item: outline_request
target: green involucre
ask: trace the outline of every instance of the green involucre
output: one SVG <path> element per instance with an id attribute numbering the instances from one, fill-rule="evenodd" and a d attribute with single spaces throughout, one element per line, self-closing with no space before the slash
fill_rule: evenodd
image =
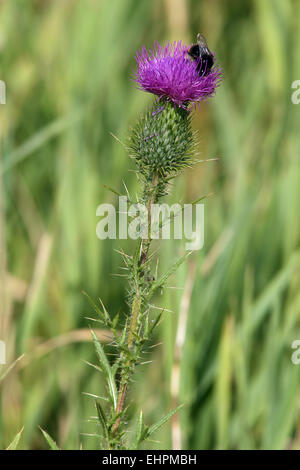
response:
<path id="1" fill-rule="evenodd" d="M 179 107 L 175 107 L 172 103 L 165 102 L 157 105 L 146 113 L 140 120 L 133 130 L 131 138 L 129 142 L 129 148 L 131 155 L 136 161 L 142 173 L 158 173 L 165 176 L 169 174 L 173 174 L 192 163 L 192 157 L 194 152 L 195 142 L 195 135 L 191 127 L 191 116 L 188 111 Z"/>

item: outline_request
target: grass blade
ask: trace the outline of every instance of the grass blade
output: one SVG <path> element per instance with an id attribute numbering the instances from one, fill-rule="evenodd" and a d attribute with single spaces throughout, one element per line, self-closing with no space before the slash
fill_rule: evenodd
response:
<path id="1" fill-rule="evenodd" d="M 24 428 L 23 426 L 19 433 L 17 433 L 13 440 L 7 448 L 6 450 L 16 450 L 18 445 L 21 438 L 21 436 Z"/>
<path id="2" fill-rule="evenodd" d="M 45 438 L 51 449 L 52 450 L 60 450 L 60 449 L 57 444 L 49 434 L 44 430 L 40 427 L 40 429 L 42 433 Z"/>

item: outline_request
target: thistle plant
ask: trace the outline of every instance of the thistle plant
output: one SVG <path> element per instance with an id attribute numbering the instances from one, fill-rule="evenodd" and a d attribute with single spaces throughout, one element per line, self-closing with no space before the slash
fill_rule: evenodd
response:
<path id="1" fill-rule="evenodd" d="M 133 129 L 126 145 L 127 151 L 136 164 L 138 177 L 141 188 L 140 198 L 137 202 L 142 203 L 147 210 L 147 219 L 133 254 L 121 253 L 127 274 L 128 284 L 128 310 L 124 327 L 121 333 L 118 329 L 119 317 L 110 315 L 103 304 L 98 305 L 88 297 L 98 316 L 95 320 L 100 322 L 112 332 L 114 339 L 111 345 L 115 350 L 115 361 L 111 363 L 93 330 L 92 335 L 100 366 L 94 366 L 103 373 L 107 382 L 107 398 L 96 397 L 97 421 L 102 430 L 99 436 L 101 449 L 136 449 L 175 413 L 177 409 L 171 411 L 158 422 L 150 426 L 145 425 L 142 411 L 139 416 L 135 434 L 130 439 L 126 432 L 126 418 L 128 410 L 127 394 L 135 369 L 140 362 L 146 345 L 160 321 L 162 314 L 150 319 L 151 309 L 150 301 L 157 291 L 164 287 L 169 278 L 191 253 L 187 251 L 168 271 L 160 276 L 153 272 L 153 262 L 156 255 L 150 251 L 153 234 L 151 215 L 153 204 L 157 204 L 161 197 L 167 195 L 170 181 L 174 178 L 185 168 L 195 164 L 195 152 L 197 137 L 191 125 L 193 107 L 213 95 L 220 82 L 222 74 L 221 69 L 214 63 L 208 74 L 199 73 L 201 57 L 197 60 L 192 60 L 188 55 L 188 47 L 179 42 L 164 45 L 154 44 L 153 50 L 148 51 L 145 47 L 136 53 L 137 69 L 133 78 L 139 89 L 157 95 L 154 104 L 139 120 Z"/>

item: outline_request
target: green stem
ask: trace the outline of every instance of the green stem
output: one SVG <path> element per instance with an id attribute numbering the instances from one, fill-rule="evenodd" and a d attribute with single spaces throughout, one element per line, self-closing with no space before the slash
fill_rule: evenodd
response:
<path id="1" fill-rule="evenodd" d="M 140 310 L 141 299 L 140 298 L 139 288 L 137 288 L 137 291 L 133 300 L 131 312 L 131 318 L 128 336 L 128 342 L 127 342 L 129 350 L 131 350 L 133 345 L 134 339 L 134 335 L 136 331 L 137 324 Z"/>
<path id="2" fill-rule="evenodd" d="M 141 312 L 142 297 L 141 294 L 140 281 L 145 281 L 145 272 L 140 268 L 139 274 L 139 278 L 136 283 L 136 291 L 132 303 L 129 327 L 128 329 L 127 342 L 128 350 L 132 351 L 134 347 L 134 339 L 138 332 L 140 323 L 139 320 Z M 147 209 L 148 213 L 148 237 L 142 240 L 141 247 L 141 253 L 139 258 L 138 265 L 141 268 L 147 259 L 151 242 L 151 208 L 158 198 L 158 186 L 159 178 L 157 174 L 154 174 L 149 188 L 145 187 Z M 122 368 L 121 373 L 116 412 L 117 415 L 121 415 L 123 410 L 126 396 L 128 382 L 133 371 L 135 361 L 133 361 L 131 356 L 128 356 Z M 121 422 L 121 416 L 119 416 L 112 429 L 113 435 L 117 435 Z"/>

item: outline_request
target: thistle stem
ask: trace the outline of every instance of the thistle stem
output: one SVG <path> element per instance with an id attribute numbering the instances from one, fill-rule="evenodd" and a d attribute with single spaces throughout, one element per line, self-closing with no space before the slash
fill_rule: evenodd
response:
<path id="1" fill-rule="evenodd" d="M 151 241 L 151 211 L 152 205 L 158 200 L 158 186 L 159 178 L 157 172 L 152 177 L 150 185 L 146 182 L 144 192 L 148 217 L 148 231 L 147 238 L 142 239 L 141 246 L 141 250 L 138 263 L 140 269 L 136 285 L 136 291 L 133 298 L 132 303 L 129 327 L 127 337 L 127 343 L 128 351 L 132 351 L 134 347 L 134 340 L 139 330 L 142 300 L 141 291 L 141 285 L 145 280 L 145 272 L 141 267 L 146 263 Z M 126 360 L 125 365 L 120 372 L 121 372 L 117 403 L 116 414 L 119 415 L 113 426 L 112 431 L 116 435 L 119 429 L 121 421 L 121 414 L 123 410 L 127 391 L 127 386 L 135 364 L 131 356 L 128 356 Z"/>
<path id="2" fill-rule="evenodd" d="M 133 345 L 134 339 L 134 335 L 136 331 L 137 322 L 140 310 L 140 298 L 139 289 L 137 286 L 137 291 L 132 304 L 131 317 L 129 330 L 128 337 L 128 346 L 129 350 L 131 350 Z"/>

